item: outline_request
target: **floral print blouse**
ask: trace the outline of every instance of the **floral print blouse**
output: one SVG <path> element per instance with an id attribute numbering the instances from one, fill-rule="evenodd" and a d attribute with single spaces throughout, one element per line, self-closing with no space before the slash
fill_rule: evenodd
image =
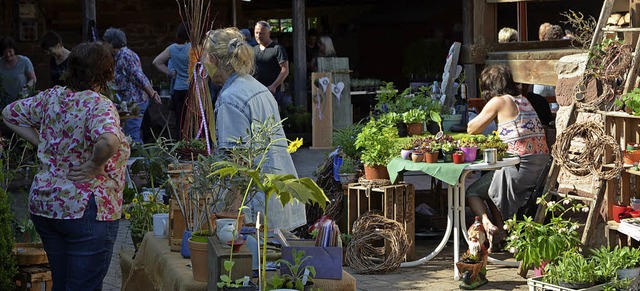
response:
<path id="1" fill-rule="evenodd" d="M 106 97 L 90 90 L 75 92 L 65 87 L 56 86 L 29 98 L 19 100 L 6 107 L 3 112 L 6 121 L 16 125 L 33 127 L 38 130 L 39 136 L 37 155 L 40 166 L 30 189 L 29 208 L 31 214 L 54 219 L 77 219 L 82 217 L 88 205 L 90 195 L 94 195 L 98 207 L 97 220 L 104 221 L 120 220 L 122 213 L 122 193 L 125 181 L 126 164 L 130 154 L 130 149 L 121 130 L 119 118 L 115 105 Z M 97 138 L 104 133 L 112 133 L 122 141 L 118 150 L 107 162 L 104 169 L 107 176 L 99 176 L 88 182 L 73 182 L 65 178 L 71 166 L 79 166 L 91 158 Z"/>
<path id="2" fill-rule="evenodd" d="M 142 103 L 148 100 L 148 96 L 144 90 L 145 87 L 150 86 L 150 82 L 142 70 L 141 63 L 138 55 L 134 52 L 126 47 L 121 47 L 115 57 L 115 87 L 119 96 L 125 101 L 133 100 L 137 103 Z"/>

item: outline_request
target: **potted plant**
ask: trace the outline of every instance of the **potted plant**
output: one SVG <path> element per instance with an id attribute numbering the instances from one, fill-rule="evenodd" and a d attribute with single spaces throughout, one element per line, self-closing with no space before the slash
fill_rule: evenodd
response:
<path id="1" fill-rule="evenodd" d="M 468 137 L 464 137 L 458 140 L 458 143 L 460 150 L 464 152 L 465 158 L 465 162 L 472 162 L 476 159 L 478 150 L 477 143 L 474 137 L 470 136 Z"/>
<path id="2" fill-rule="evenodd" d="M 441 145 L 442 152 L 443 154 L 443 158 L 444 162 L 449 163 L 453 162 L 453 158 L 452 156 L 456 149 L 456 147 L 454 143 L 449 141 L 443 141 Z"/>
<path id="3" fill-rule="evenodd" d="M 428 163 L 437 163 L 439 154 L 441 149 L 441 144 L 438 142 L 434 140 L 435 141 L 431 141 L 427 147 L 425 147 L 425 162 Z"/>
<path id="4" fill-rule="evenodd" d="M 361 151 L 356 148 L 355 144 L 356 138 L 358 134 L 363 129 L 363 124 L 359 122 L 360 123 L 355 123 L 341 129 L 334 130 L 332 134 L 332 146 L 339 148 L 342 156 L 350 158 L 356 160 L 360 160 Z"/>
<path id="5" fill-rule="evenodd" d="M 364 126 L 362 130 L 357 136 L 355 144 L 357 149 L 362 149 L 361 159 L 365 166 L 365 178 L 369 180 L 378 179 L 388 179 L 389 177 L 386 166 L 392 158 L 396 155 L 395 146 L 391 141 L 398 137 L 397 130 L 389 120 L 381 118 L 378 120 L 372 119 Z"/>
<path id="6" fill-rule="evenodd" d="M 314 266 L 302 266 L 305 261 L 311 257 L 305 257 L 305 252 L 301 250 L 292 249 L 293 263 L 286 260 L 280 259 L 277 261 L 282 265 L 286 266 L 285 268 L 281 268 L 281 274 L 274 274 L 267 284 L 267 290 L 271 290 L 285 288 L 292 290 L 311 290 L 313 286 L 313 279 L 316 274 Z"/>
<path id="7" fill-rule="evenodd" d="M 629 93 L 622 95 L 618 100 L 617 98 L 614 102 L 616 106 L 621 107 L 624 105 L 627 112 L 631 114 L 636 116 L 640 116 L 640 88 L 635 88 Z"/>
<path id="8" fill-rule="evenodd" d="M 497 151 L 497 159 L 500 160 L 506 155 L 507 145 L 506 143 L 502 142 L 502 141 L 497 134 L 497 131 L 494 131 L 493 134 L 487 136 L 485 141 L 484 141 L 478 144 L 480 144 L 480 150 L 483 151 L 490 148 L 495 148 Z"/>
<path id="9" fill-rule="evenodd" d="M 547 269 L 547 274 L 544 278 L 545 281 L 551 284 L 556 284 L 563 287 L 574 289 L 581 289 L 590 287 L 594 285 L 599 281 L 600 277 L 597 272 L 597 261 L 583 257 L 580 253 L 574 250 L 575 251 L 569 251 L 563 254 L 562 258 L 549 265 Z"/>
<path id="10" fill-rule="evenodd" d="M 157 192 L 153 192 L 152 195 L 145 195 L 139 192 L 136 192 L 135 196 L 132 200 L 131 203 L 124 208 L 124 218 L 130 221 L 130 230 L 135 249 L 137 251 L 144 236 L 148 232 L 153 230 L 153 214 L 160 213 L 167 213 L 170 207 L 157 199 Z"/>
<path id="11" fill-rule="evenodd" d="M 424 156 L 425 158 L 424 152 L 420 149 L 416 149 L 418 150 L 414 150 L 411 154 L 411 160 L 414 162 L 424 162 Z"/>
<path id="12" fill-rule="evenodd" d="M 524 216 L 522 220 L 517 220 L 515 215 L 506 221 L 505 226 L 511 233 L 506 239 L 507 243 L 507 249 L 514 254 L 514 258 L 521 263 L 522 267 L 526 269 L 533 267 L 538 268 L 548 263 L 556 261 L 563 252 L 577 250 L 581 244 L 579 234 L 577 231 L 580 225 L 579 223 L 563 217 L 567 212 L 588 212 L 588 207 L 573 200 L 564 195 L 560 201 L 546 201 L 546 193 L 536 200 L 537 204 L 544 204 L 546 207 L 546 214 L 551 216 L 548 223 L 541 223 L 534 221 L 532 217 Z"/>
<path id="13" fill-rule="evenodd" d="M 616 246 L 612 249 L 604 247 L 592 250 L 593 255 L 591 256 L 597 261 L 598 271 L 602 274 L 603 280 L 607 281 L 615 278 L 622 279 L 628 278 L 630 279 L 634 279 L 640 275 L 640 249 L 624 246 L 622 247 Z"/>
<path id="14" fill-rule="evenodd" d="M 459 150 L 457 151 L 455 151 L 452 155 L 453 163 L 456 164 L 461 164 L 465 162 L 465 155 L 463 151 Z"/>
<path id="15" fill-rule="evenodd" d="M 342 164 L 339 169 L 339 173 L 340 181 L 342 184 L 346 184 L 355 182 L 357 178 L 358 167 L 358 163 L 354 160 L 350 158 L 343 158 L 343 160 Z"/>
<path id="16" fill-rule="evenodd" d="M 255 123 L 249 130 L 252 137 L 262 137 L 262 142 L 254 153 L 260 158 L 253 162 L 233 160 L 224 160 L 215 163 L 217 170 L 211 174 L 223 179 L 227 179 L 240 176 L 249 179 L 247 186 L 244 190 L 237 215 L 239 219 L 251 193 L 260 192 L 264 193 L 264 206 L 265 212 L 261 218 L 258 212 L 257 227 L 260 228 L 260 221 L 268 221 L 268 203 L 273 194 L 283 206 L 294 199 L 302 203 L 317 204 L 324 211 L 329 200 L 322 189 L 309 177 L 299 178 L 291 174 L 278 174 L 264 173 L 262 167 L 265 162 L 268 152 L 272 145 L 287 138 L 272 139 L 268 138 L 274 136 L 279 123 L 270 118 L 262 124 Z M 262 260 L 260 273 L 262 289 L 266 288 L 266 266 L 267 258 L 266 254 L 267 244 L 262 244 L 261 256 Z M 302 140 L 297 140 L 289 143 L 287 150 L 290 153 L 295 152 L 302 144 Z M 268 237 L 266 225 L 263 229 L 263 237 Z M 228 277 L 232 279 L 232 267 L 228 269 Z M 231 252 L 229 261 L 233 261 L 233 252 Z"/>
<path id="17" fill-rule="evenodd" d="M 403 142 L 401 146 L 401 151 L 400 153 L 402 158 L 406 160 L 410 160 L 411 158 L 411 154 L 414 150 L 414 144 L 412 140 L 407 140 Z"/>
<path id="18" fill-rule="evenodd" d="M 402 120 L 407 126 L 409 136 L 421 135 L 423 131 L 423 124 L 427 117 L 426 112 L 418 108 L 414 108 L 407 111 L 402 114 Z"/>

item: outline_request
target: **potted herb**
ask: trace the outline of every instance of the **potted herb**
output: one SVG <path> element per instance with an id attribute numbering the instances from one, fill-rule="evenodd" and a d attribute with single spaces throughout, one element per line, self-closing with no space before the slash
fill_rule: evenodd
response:
<path id="1" fill-rule="evenodd" d="M 610 280 L 615 278 L 622 279 L 628 278 L 633 279 L 640 275 L 640 249 L 625 246 L 621 247 L 617 246 L 612 249 L 606 247 L 602 247 L 594 250 L 592 250 L 592 257 L 597 261 L 598 269 L 602 274 L 604 280 Z"/>
<path id="2" fill-rule="evenodd" d="M 442 152 L 443 154 L 443 158 L 444 162 L 449 163 L 453 162 L 453 158 L 452 156 L 456 149 L 456 147 L 454 143 L 449 141 L 443 141 L 441 145 Z"/>
<path id="3" fill-rule="evenodd" d="M 423 151 L 424 150 L 418 149 L 416 150 L 414 150 L 411 154 L 411 160 L 414 162 L 422 162 L 426 161 L 424 159 L 425 155 Z"/>
<path id="4" fill-rule="evenodd" d="M 355 144 L 356 138 L 358 134 L 363 128 L 363 124 L 359 123 L 355 123 L 344 128 L 333 131 L 332 136 L 332 145 L 335 147 L 339 147 L 342 155 L 355 160 L 360 160 L 361 151 L 356 148 Z"/>
<path id="5" fill-rule="evenodd" d="M 425 162 L 428 163 L 437 163 L 439 154 L 441 149 L 441 144 L 438 142 L 434 140 L 429 143 L 427 147 L 425 147 Z"/>
<path id="6" fill-rule="evenodd" d="M 398 138 L 397 130 L 391 122 L 387 119 L 382 118 L 378 120 L 373 119 L 368 122 L 357 136 L 355 144 L 357 149 L 362 149 L 361 159 L 365 166 L 365 178 L 369 180 L 378 179 L 388 179 L 389 177 L 386 166 L 393 157 L 397 155 L 396 146 L 390 141 Z"/>
<path id="7" fill-rule="evenodd" d="M 594 260 L 586 258 L 576 251 L 567 251 L 562 257 L 562 258 L 549 265 L 547 269 L 547 275 L 543 278 L 546 282 L 573 289 L 581 289 L 590 287 L 596 284 L 600 278 L 597 272 L 597 262 Z"/>
<path id="8" fill-rule="evenodd" d="M 507 249 L 514 254 L 514 258 L 522 264 L 523 268 L 527 269 L 532 267 L 537 268 L 549 263 L 558 260 L 561 254 L 568 251 L 575 251 L 580 247 L 581 243 L 578 231 L 579 223 L 563 217 L 567 212 L 588 212 L 588 207 L 573 200 L 565 196 L 559 201 L 546 201 L 546 194 L 536 200 L 537 204 L 543 204 L 547 207 L 545 214 L 551 216 L 548 223 L 541 223 L 534 221 L 532 217 L 524 216 L 522 220 L 517 220 L 515 214 L 513 218 L 507 220 L 505 224 L 510 233 L 506 240 L 507 242 Z"/>
<path id="9" fill-rule="evenodd" d="M 463 151 L 459 150 L 457 151 L 455 151 L 452 155 L 453 163 L 456 164 L 461 164 L 465 162 L 465 155 Z"/>
<path id="10" fill-rule="evenodd" d="M 420 109 L 414 108 L 402 114 L 402 120 L 407 126 L 409 136 L 421 135 L 423 131 L 423 124 L 427 117 L 426 112 Z"/>
<path id="11" fill-rule="evenodd" d="M 342 164 L 339 169 L 339 175 L 340 181 L 342 184 L 346 184 L 355 182 L 357 178 L 358 167 L 358 163 L 354 160 L 350 158 L 343 158 L 343 160 Z"/>
<path id="12" fill-rule="evenodd" d="M 301 250 L 292 249 L 293 263 L 286 260 L 280 259 L 277 261 L 283 266 L 287 266 L 281 269 L 281 274 L 274 274 L 267 284 L 267 290 L 270 290 L 282 288 L 287 288 L 295 290 L 311 290 L 313 285 L 313 278 L 316 274 L 314 266 L 303 266 L 303 263 L 311 257 L 305 256 L 305 252 Z"/>
<path id="13" fill-rule="evenodd" d="M 493 134 L 487 136 L 485 141 L 481 142 L 479 142 L 481 152 L 482 151 L 486 150 L 484 149 L 495 148 L 497 151 L 497 156 L 498 160 L 502 160 L 502 158 L 506 155 L 507 145 L 506 143 L 502 142 L 502 141 L 497 134 L 497 130 L 496 132 L 495 130 Z"/>
<path id="14" fill-rule="evenodd" d="M 458 140 L 458 143 L 460 150 L 464 152 L 465 158 L 465 162 L 472 162 L 476 159 L 477 155 L 478 149 L 477 143 L 474 137 L 470 136 L 468 137 L 464 137 Z"/>
<path id="15" fill-rule="evenodd" d="M 400 153 L 402 158 L 406 160 L 410 160 L 411 158 L 411 153 L 413 152 L 414 148 L 414 144 L 413 140 L 406 140 L 402 142 L 401 147 L 401 151 Z"/>

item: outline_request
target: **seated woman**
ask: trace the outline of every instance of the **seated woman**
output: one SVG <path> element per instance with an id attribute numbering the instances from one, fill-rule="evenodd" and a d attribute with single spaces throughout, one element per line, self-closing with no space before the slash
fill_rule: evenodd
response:
<path id="1" fill-rule="evenodd" d="M 480 90 L 488 101 L 478 116 L 469 122 L 467 128 L 468 134 L 478 134 L 497 117 L 498 125 L 497 131 L 502 141 L 508 145 L 507 152 L 519 155 L 521 160 L 518 167 L 514 166 L 506 167 L 494 172 L 489 172 L 470 185 L 466 193 L 467 203 L 475 215 L 480 216 L 489 239 L 490 248 L 493 248 L 496 242 L 504 238 L 504 234 L 501 230 L 504 224 L 503 217 L 512 217 L 527 201 L 535 188 L 537 179 L 548 161 L 549 152 L 542 124 L 530 102 L 520 94 L 520 89 L 513 80 L 511 71 L 507 66 L 500 65 L 485 68 L 481 74 L 480 83 Z M 487 215 L 487 207 L 491 213 L 492 219 Z"/>

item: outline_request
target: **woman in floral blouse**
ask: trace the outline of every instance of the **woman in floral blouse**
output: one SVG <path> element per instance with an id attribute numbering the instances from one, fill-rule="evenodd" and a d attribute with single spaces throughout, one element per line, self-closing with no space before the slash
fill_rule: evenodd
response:
<path id="1" fill-rule="evenodd" d="M 55 86 L 32 97 L 11 103 L 3 111 L 4 123 L 21 137 L 36 146 L 39 163 L 39 171 L 34 178 L 29 196 L 29 210 L 35 226 L 42 239 L 51 267 L 53 279 L 53 290 L 100 290 L 109 266 L 122 212 L 122 193 L 125 181 L 126 163 L 130 153 L 130 149 L 120 128 L 119 116 L 115 106 L 108 98 L 99 93 L 105 89 L 107 82 L 113 79 L 114 61 L 108 49 L 96 43 L 82 43 L 71 51 L 65 76 L 68 87 Z"/>
<path id="2" fill-rule="evenodd" d="M 144 73 L 141 66 L 140 60 L 138 55 L 127 47 L 126 35 L 120 29 L 110 28 L 104 32 L 103 39 L 106 44 L 115 54 L 115 78 L 114 80 L 116 91 L 121 100 L 128 102 L 132 100 L 136 102 L 140 110 L 140 117 L 127 119 L 124 124 L 124 131 L 126 135 L 131 136 L 133 142 L 143 143 L 141 133 L 142 117 L 149 105 L 149 98 L 153 98 L 156 103 L 160 104 L 161 100 L 159 95 L 152 87 L 150 82 Z"/>

